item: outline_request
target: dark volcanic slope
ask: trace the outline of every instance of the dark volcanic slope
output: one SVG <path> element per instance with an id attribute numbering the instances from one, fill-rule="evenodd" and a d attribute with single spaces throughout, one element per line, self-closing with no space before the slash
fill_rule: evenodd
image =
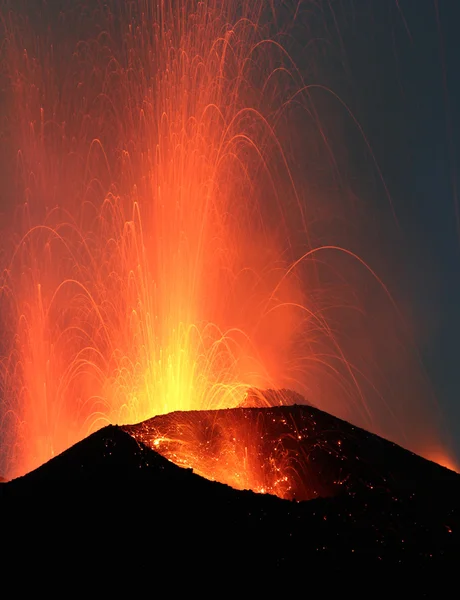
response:
<path id="1" fill-rule="evenodd" d="M 266 436 L 279 435 L 278 424 L 284 420 L 310 436 L 309 447 L 325 474 L 335 480 L 337 470 L 341 470 L 343 483 L 334 487 L 334 495 L 305 502 L 281 500 L 273 496 L 235 490 L 225 485 L 209 481 L 175 465 L 118 427 L 108 427 L 94 434 L 30 474 L 6 484 L 0 484 L 0 511 L 9 518 L 3 522 L 3 545 L 10 548 L 16 544 L 39 551 L 43 540 L 54 549 L 53 560 L 71 554 L 83 544 L 86 561 L 96 560 L 133 569 L 162 569 L 173 563 L 179 571 L 185 566 L 240 575 L 247 570 L 256 578 L 263 572 L 274 576 L 310 578 L 322 568 L 329 573 L 355 578 L 354 591 L 368 588 L 367 577 L 374 567 L 386 576 L 380 586 L 394 576 L 409 578 L 413 589 L 436 576 L 449 573 L 460 557 L 460 476 L 312 407 L 297 406 L 268 409 L 239 409 L 217 412 L 223 420 L 239 416 L 277 424 Z M 197 420 L 200 425 L 215 417 L 215 413 L 182 413 L 183 419 Z M 316 446 L 311 442 L 315 436 L 323 441 Z M 168 417 L 154 419 L 159 424 Z M 181 422 L 176 413 L 174 423 Z"/>

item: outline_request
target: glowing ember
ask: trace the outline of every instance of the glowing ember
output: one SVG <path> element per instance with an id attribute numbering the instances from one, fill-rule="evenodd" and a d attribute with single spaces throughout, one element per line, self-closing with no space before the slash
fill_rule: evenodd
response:
<path id="1" fill-rule="evenodd" d="M 248 489 L 263 494 L 268 493 L 285 499 L 302 501 L 320 497 L 337 495 L 348 476 L 343 474 L 343 462 L 345 458 L 337 438 L 343 432 L 321 427 L 309 411 L 291 413 L 280 407 L 271 409 L 266 408 L 240 408 L 228 410 L 175 413 L 155 417 L 137 425 L 124 427 L 136 440 L 152 448 L 179 466 L 192 469 L 196 473 L 209 479 L 227 484 L 237 489 Z"/>
<path id="2" fill-rule="evenodd" d="M 391 503 L 397 503 L 409 493 L 407 485 L 415 485 L 418 494 L 433 485 L 433 481 L 456 481 L 455 475 L 389 442 L 325 413 L 318 408 L 301 403 L 297 405 L 230 409 L 226 410 L 177 412 L 158 416 L 136 425 L 124 426 L 123 430 L 136 439 L 139 443 L 151 448 L 178 466 L 185 467 L 206 478 L 227 484 L 237 489 L 249 489 L 259 493 L 275 495 L 284 499 L 302 501 L 322 497 L 363 494 L 374 497 L 391 492 Z M 267 396 L 267 402 L 274 402 L 279 392 L 258 392 L 259 397 Z M 282 393 L 285 401 L 297 402 L 296 395 L 286 391 Z M 387 461 L 393 466 L 389 471 L 382 464 Z M 424 480 L 419 478 L 423 469 L 428 477 Z"/>
<path id="3" fill-rule="evenodd" d="M 325 224 L 348 214 L 343 192 L 331 192 L 329 184 L 318 194 L 317 160 L 329 168 L 332 149 L 325 137 L 311 86 L 307 85 L 282 43 L 286 33 L 269 3 L 225 1 L 159 3 L 142 1 L 74 7 L 53 16 L 44 4 L 29 21 L 9 11 L 2 22 L 7 38 L 3 73 L 8 79 L 3 150 L 12 174 L 6 188 L 11 197 L 2 258 L 1 313 L 4 317 L 1 353 L 0 470 L 10 477 L 30 470 L 108 422 L 137 422 L 166 412 L 239 406 L 248 387 L 287 387 L 296 389 L 325 409 L 404 441 L 405 410 L 390 385 L 393 366 L 402 370 L 408 358 L 394 355 L 393 332 L 401 329 L 380 312 L 373 350 L 369 351 L 370 323 L 377 321 L 364 300 L 357 303 L 357 285 L 365 276 L 368 289 L 378 289 L 388 315 L 393 309 L 386 290 L 362 260 L 324 232 Z M 262 492 L 278 488 L 284 497 L 293 483 L 282 465 L 255 481 L 243 483 Z M 419 451 L 432 432 L 430 422 L 411 434 L 410 445 Z M 244 441 L 238 453 L 256 443 L 245 430 L 230 434 Z M 314 157 L 310 170 L 295 148 L 300 123 L 302 155 Z M 238 488 L 238 470 L 230 461 L 225 467 Z M 162 436 L 153 440 L 154 447 L 166 444 Z"/>

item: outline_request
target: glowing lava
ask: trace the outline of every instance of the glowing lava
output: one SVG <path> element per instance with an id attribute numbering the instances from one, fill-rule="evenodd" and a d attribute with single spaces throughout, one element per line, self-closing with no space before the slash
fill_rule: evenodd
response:
<path id="1" fill-rule="evenodd" d="M 365 299 L 357 301 L 357 283 L 366 277 L 368 289 L 379 290 L 388 315 L 393 309 L 384 289 L 362 260 L 337 242 L 333 228 L 328 238 L 325 225 L 349 213 L 342 191 L 317 190 L 324 169 L 337 172 L 330 141 L 325 136 L 311 84 L 304 79 L 285 47 L 286 32 L 272 3 L 181 0 L 175 3 L 142 1 L 73 4 L 58 14 L 44 4 L 30 17 L 5 11 L 2 23 L 6 36 L 2 74 L 7 78 L 3 146 L 8 207 L 5 218 L 1 289 L 2 339 L 1 355 L 0 470 L 10 477 L 28 471 L 108 422 L 137 422 L 166 412 L 238 406 L 248 387 L 287 387 L 299 390 L 324 408 L 396 438 L 403 437 L 399 398 L 391 389 L 391 366 L 406 364 L 390 343 L 396 325 L 388 326 L 390 317 L 377 320 L 384 331 L 384 360 L 377 345 L 369 352 L 369 322 L 376 320 Z M 410 437 L 412 448 L 427 437 L 430 424 Z M 295 25 L 298 11 L 282 19 Z M 301 139 L 303 151 L 300 155 L 293 141 Z"/>
<path id="2" fill-rule="evenodd" d="M 348 476 L 343 474 L 342 431 L 323 430 L 306 407 L 299 413 L 297 408 L 291 408 L 291 412 L 284 407 L 266 408 L 235 408 L 230 410 L 177 412 L 155 417 L 137 425 L 125 426 L 125 430 L 139 442 L 148 446 L 181 467 L 190 468 L 197 474 L 242 490 L 252 490 L 258 493 L 275 495 L 284 499 L 303 501 L 321 497 L 337 495 Z"/>

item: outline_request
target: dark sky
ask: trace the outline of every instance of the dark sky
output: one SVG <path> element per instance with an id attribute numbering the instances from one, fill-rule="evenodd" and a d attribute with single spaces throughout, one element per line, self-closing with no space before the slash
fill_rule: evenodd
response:
<path id="1" fill-rule="evenodd" d="M 460 39 L 457 32 L 460 19 L 460 3 L 453 0 L 395 0 L 351 1 L 331 3 L 343 44 L 343 53 L 350 78 L 350 89 L 346 91 L 355 114 L 362 124 L 389 188 L 405 251 L 404 285 L 409 290 L 416 322 L 423 333 L 419 345 L 424 363 L 435 389 L 439 403 L 453 434 L 457 455 L 460 456 L 460 371 L 459 367 L 460 301 L 460 241 L 457 224 L 458 201 L 456 188 L 459 171 L 458 143 L 460 131 Z"/>

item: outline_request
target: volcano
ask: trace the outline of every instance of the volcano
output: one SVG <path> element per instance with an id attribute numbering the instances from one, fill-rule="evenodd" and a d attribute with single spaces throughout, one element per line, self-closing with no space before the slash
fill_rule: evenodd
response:
<path id="1" fill-rule="evenodd" d="M 214 572 L 241 574 L 241 565 L 254 576 L 261 571 L 282 577 L 319 568 L 348 577 L 375 569 L 389 577 L 402 577 L 422 586 L 437 576 L 449 574 L 460 556 L 460 475 L 305 403 L 290 406 L 244 407 L 226 410 L 181 412 L 158 416 L 134 426 L 106 426 L 25 476 L 0 485 L 0 504 L 3 515 L 11 515 L 3 525 L 3 543 L 38 549 L 44 538 L 54 550 L 54 560 L 65 555 L 67 561 L 81 546 L 89 560 L 104 560 L 104 564 L 139 570 L 148 565 L 162 568 L 173 563 L 176 568 L 205 565 Z M 240 469 L 240 484 L 231 486 L 221 482 L 236 468 Z M 259 476 L 260 494 L 244 488 L 251 477 Z M 277 489 L 273 479 L 280 470 L 283 475 Z M 259 470 L 255 469 L 255 457 L 259 458 Z M 361 583 L 355 582 L 355 591 L 360 590 Z"/>

